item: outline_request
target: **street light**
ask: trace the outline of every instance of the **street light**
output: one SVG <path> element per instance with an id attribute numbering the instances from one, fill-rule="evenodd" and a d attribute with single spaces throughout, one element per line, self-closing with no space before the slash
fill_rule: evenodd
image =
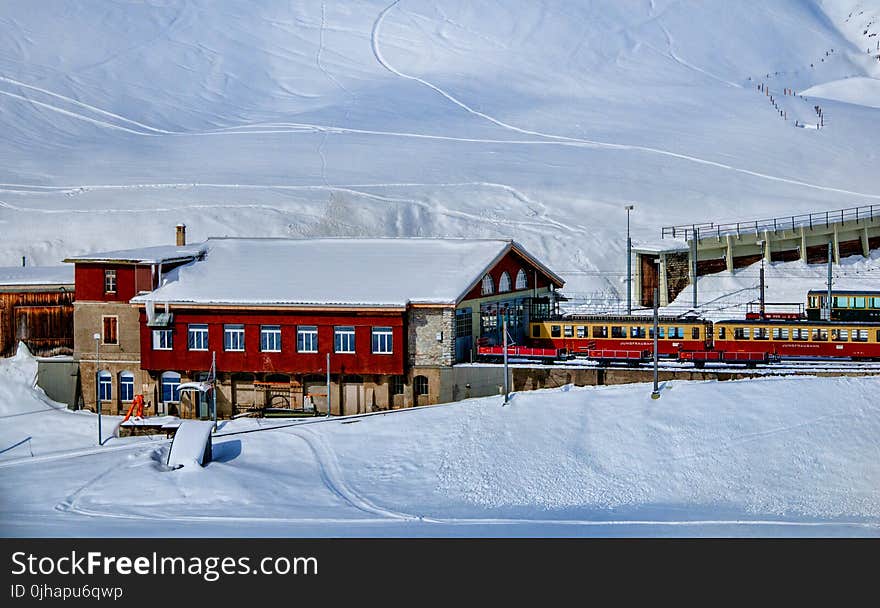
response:
<path id="1" fill-rule="evenodd" d="M 93 337 L 95 341 L 96 349 L 96 370 L 95 374 L 96 388 L 96 409 L 98 417 L 98 446 L 102 445 L 102 429 L 100 383 L 100 370 L 99 347 L 101 337 L 101 333 L 94 333 Z"/>
<path id="2" fill-rule="evenodd" d="M 761 264 L 759 277 L 760 287 L 760 317 L 763 321 L 765 317 L 765 260 L 766 248 L 765 250 L 766 243 L 763 239 L 756 242 L 761 251 Z"/>
<path id="3" fill-rule="evenodd" d="M 628 315 L 632 313 L 632 268 L 631 270 L 632 245 L 630 233 L 630 212 L 634 209 L 634 205 L 625 205 L 625 209 L 627 213 L 627 291 L 627 313 Z"/>
<path id="4" fill-rule="evenodd" d="M 659 384 L 659 344 L 658 340 L 659 336 L 659 286 L 654 288 L 653 293 L 653 390 L 650 398 L 655 399 L 660 399 Z M 658 277 L 659 273 L 660 260 L 659 258 L 654 261 L 658 266 Z"/>

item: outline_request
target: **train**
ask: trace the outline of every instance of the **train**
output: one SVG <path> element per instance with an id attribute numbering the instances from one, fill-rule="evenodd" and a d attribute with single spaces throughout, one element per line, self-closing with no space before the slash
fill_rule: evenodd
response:
<path id="1" fill-rule="evenodd" d="M 880 360 L 880 316 L 874 317 L 872 308 L 862 305 L 862 297 L 866 304 L 880 306 L 880 292 L 832 292 L 833 304 L 839 304 L 830 321 L 810 318 L 809 305 L 815 303 L 810 298 L 821 294 L 823 302 L 827 294 L 810 291 L 808 295 L 807 314 L 780 315 L 712 321 L 693 316 L 659 318 L 657 342 L 658 358 L 692 364 L 699 369 L 710 363 L 741 364 L 749 367 L 786 360 L 806 359 L 865 361 Z M 610 316 L 568 314 L 529 322 L 526 343 L 509 346 L 508 357 L 552 362 L 578 358 L 588 359 L 606 365 L 617 363 L 636 365 L 653 360 L 654 336 L 653 317 L 641 315 Z M 478 360 L 498 361 L 503 358 L 503 346 L 480 345 L 477 349 Z"/>

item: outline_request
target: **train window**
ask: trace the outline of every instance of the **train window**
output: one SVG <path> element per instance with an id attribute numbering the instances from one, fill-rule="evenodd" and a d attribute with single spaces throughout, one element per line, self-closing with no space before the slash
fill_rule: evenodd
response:
<path id="1" fill-rule="evenodd" d="M 880 330 L 877 330 L 876 333 L 876 337 L 875 341 L 878 342 L 880 342 Z"/>
<path id="2" fill-rule="evenodd" d="M 718 340 L 722 340 L 726 339 L 726 328 L 724 327 L 719 327 L 718 330 Z"/>
<path id="3" fill-rule="evenodd" d="M 812 336 L 811 341 L 828 341 L 828 333 L 827 329 L 813 328 L 812 332 Z"/>
<path id="4" fill-rule="evenodd" d="M 852 332 L 852 341 L 857 342 L 868 342 L 868 330 L 856 330 L 855 328 Z"/>
<path id="5" fill-rule="evenodd" d="M 593 338 L 608 338 L 608 326 L 593 326 L 592 334 Z"/>
<path id="6" fill-rule="evenodd" d="M 632 326 L 630 329 L 630 338 L 645 338 L 646 332 L 644 327 L 636 326 Z"/>
<path id="7" fill-rule="evenodd" d="M 561 326 L 559 325 L 551 325 L 551 337 L 553 338 L 557 338 L 561 337 Z"/>
<path id="8" fill-rule="evenodd" d="M 684 339 L 684 327 L 670 327 L 668 331 L 668 337 L 671 339 Z"/>
<path id="9" fill-rule="evenodd" d="M 533 324 L 535 325 L 532 325 L 532 337 L 535 338 L 540 338 L 541 336 L 541 326 L 537 324 Z"/>
<path id="10" fill-rule="evenodd" d="M 691 338 L 694 340 L 699 340 L 700 338 L 700 328 L 697 326 L 693 327 L 692 326 Z"/>
<path id="11" fill-rule="evenodd" d="M 848 297 L 834 296 L 832 298 L 832 308 L 846 308 L 848 305 Z"/>
<path id="12" fill-rule="evenodd" d="M 848 341 L 849 333 L 847 329 L 833 329 L 831 333 L 831 337 L 832 341 L 843 342 Z"/>
<path id="13" fill-rule="evenodd" d="M 750 328 L 738 327 L 734 329 L 734 340 L 746 340 L 750 339 Z"/>
<path id="14" fill-rule="evenodd" d="M 564 337 L 568 338 L 572 338 L 574 335 L 574 330 L 573 326 L 569 325 L 565 325 L 564 328 Z"/>
<path id="15" fill-rule="evenodd" d="M 758 340 L 769 340 L 769 332 L 768 328 L 762 327 L 758 327 L 760 328 L 755 328 L 754 333 L 753 339 Z"/>
<path id="16" fill-rule="evenodd" d="M 809 330 L 805 328 L 792 328 L 792 340 L 803 341 L 808 340 Z"/>
<path id="17" fill-rule="evenodd" d="M 658 326 L 658 339 L 663 339 L 665 335 L 664 327 L 662 326 Z M 649 338 L 653 339 L 654 335 L 654 331 L 652 326 L 649 329 Z"/>
<path id="18" fill-rule="evenodd" d="M 626 338 L 625 328 L 621 326 L 611 326 L 611 338 Z"/>
<path id="19" fill-rule="evenodd" d="M 871 308 L 880 309 L 880 297 L 873 297 L 872 300 Z"/>
<path id="20" fill-rule="evenodd" d="M 864 309 L 865 307 L 865 302 L 866 298 L 862 296 L 858 296 L 853 298 L 853 307 L 859 309 Z"/>
<path id="21" fill-rule="evenodd" d="M 789 336 L 789 332 L 788 328 L 781 328 L 777 327 L 772 329 L 772 340 L 788 340 Z"/>
<path id="22" fill-rule="evenodd" d="M 577 329 L 577 338 L 585 338 L 587 337 L 586 333 L 586 327 L 582 326 L 578 326 Z"/>

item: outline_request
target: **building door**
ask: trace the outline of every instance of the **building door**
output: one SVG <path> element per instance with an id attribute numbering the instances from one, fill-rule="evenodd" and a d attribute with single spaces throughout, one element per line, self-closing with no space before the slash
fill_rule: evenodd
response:
<path id="1" fill-rule="evenodd" d="M 653 297 L 654 289 L 659 287 L 659 272 L 658 265 L 654 262 L 658 259 L 658 255 L 650 255 L 642 254 L 639 256 L 640 262 L 640 272 L 641 284 L 640 305 L 647 307 L 653 307 Z"/>
<path id="2" fill-rule="evenodd" d="M 362 409 L 365 401 L 363 379 L 359 376 L 352 375 L 343 377 L 342 406 L 340 414 L 344 415 L 362 413 Z"/>

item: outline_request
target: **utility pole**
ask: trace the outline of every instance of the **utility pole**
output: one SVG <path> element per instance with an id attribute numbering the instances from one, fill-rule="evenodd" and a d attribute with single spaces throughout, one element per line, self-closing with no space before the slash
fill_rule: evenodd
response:
<path id="1" fill-rule="evenodd" d="M 761 240 L 756 243 L 761 249 L 760 285 L 760 318 L 765 320 L 765 255 L 765 241 Z"/>
<path id="2" fill-rule="evenodd" d="M 627 213 L 627 290 L 627 313 L 628 315 L 632 314 L 632 245 L 630 233 L 630 212 L 634 209 L 634 205 L 626 205 L 625 209 Z"/>
<path id="3" fill-rule="evenodd" d="M 833 245 L 831 241 L 829 241 L 827 249 L 827 279 L 826 312 L 826 320 L 831 321 L 832 305 L 832 275 L 833 253 Z"/>
<path id="4" fill-rule="evenodd" d="M 659 387 L 658 383 L 659 377 L 658 362 L 659 364 L 658 341 L 659 317 L 659 288 L 654 288 L 653 293 L 653 390 L 650 398 L 655 399 L 660 399 Z"/>
<path id="5" fill-rule="evenodd" d="M 692 255 L 693 260 L 692 264 L 693 282 L 693 301 L 692 306 L 695 310 L 697 308 L 698 294 L 697 290 L 698 274 L 698 265 L 697 261 L 698 251 L 698 242 L 699 238 L 698 233 L 698 229 L 695 225 L 693 228 Z"/>
<path id="6" fill-rule="evenodd" d="M 212 351 L 212 385 L 211 389 L 212 395 L 212 406 L 213 428 L 213 432 L 217 432 L 217 410 L 216 401 L 217 383 L 216 374 L 217 376 L 216 367 L 216 351 Z"/>
<path id="7" fill-rule="evenodd" d="M 502 324 L 503 336 L 503 358 L 504 378 L 503 382 L 504 396 L 504 406 L 509 402 L 509 379 L 508 356 L 507 318 L 507 312 L 505 311 Z"/>
<path id="8" fill-rule="evenodd" d="M 330 368 L 330 354 L 329 351 L 326 355 L 326 379 L 327 401 L 327 412 L 326 417 L 330 419 L 331 411 L 331 391 Z"/>
<path id="9" fill-rule="evenodd" d="M 102 413 L 100 387 L 100 370 L 99 347 L 101 337 L 101 333 L 95 333 L 93 336 L 96 346 L 96 369 L 95 373 L 96 391 L 96 406 L 98 429 L 98 445 L 102 446 Z"/>

